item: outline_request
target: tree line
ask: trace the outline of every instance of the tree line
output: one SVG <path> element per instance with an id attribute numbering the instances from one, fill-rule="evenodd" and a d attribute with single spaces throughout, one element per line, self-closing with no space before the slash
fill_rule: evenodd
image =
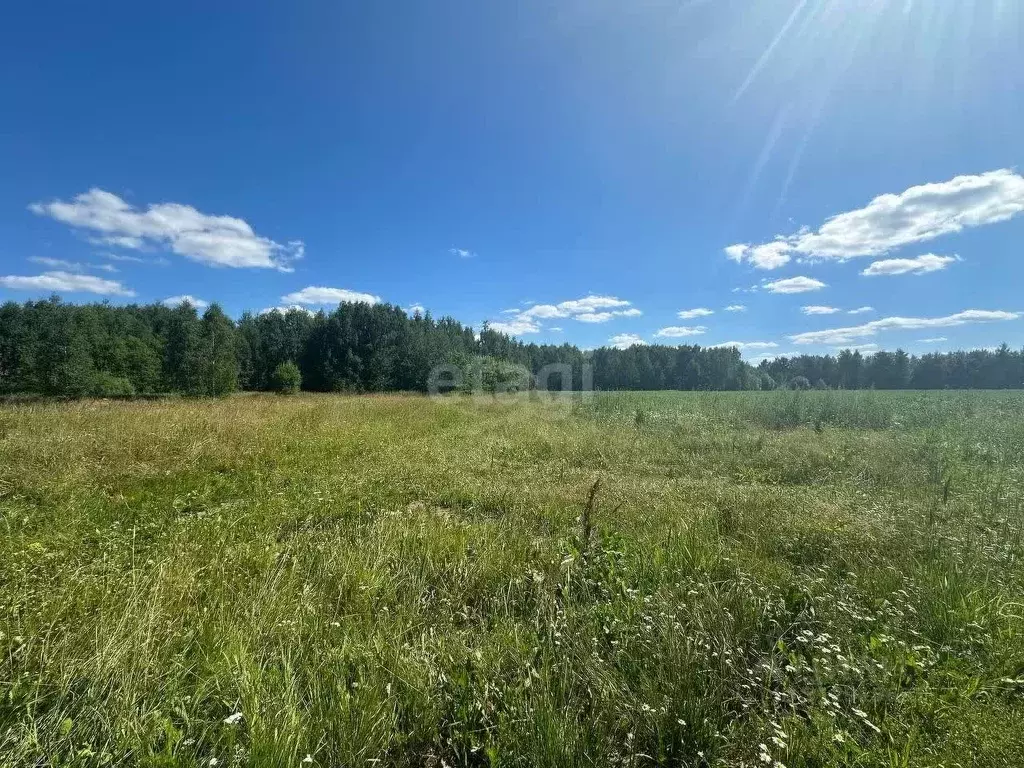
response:
<path id="1" fill-rule="evenodd" d="M 527 344 L 485 326 L 479 333 L 450 317 L 435 318 L 387 304 L 344 303 L 332 311 L 312 313 L 297 309 L 243 315 L 235 322 L 214 304 L 200 314 L 194 306 L 69 304 L 55 297 L 46 300 L 0 304 L 0 393 L 77 397 L 177 393 L 194 396 L 226 394 L 236 390 L 264 391 L 301 388 L 312 391 L 429 391 L 432 373 L 442 364 L 461 373 L 462 385 L 489 388 L 530 386 L 530 375 L 562 365 L 561 373 L 544 378 L 540 387 L 612 390 L 750 390 L 778 388 L 1012 388 L 1024 386 L 1024 352 L 1007 348 L 911 356 L 902 351 L 867 354 L 847 350 L 836 356 L 808 355 L 764 361 L 755 368 L 743 361 L 737 348 L 635 345 L 626 349 L 604 347 L 586 352 L 573 345 Z"/>
<path id="2" fill-rule="evenodd" d="M 821 388 L 864 389 L 999 389 L 1024 388 L 1024 350 L 1013 350 L 1005 343 L 993 350 L 985 349 L 936 353 L 913 356 L 902 350 L 877 352 L 865 355 L 858 350 L 843 350 L 837 355 L 803 355 L 764 361 L 758 366 L 758 371 L 775 382 L 798 382 L 803 385 Z"/>

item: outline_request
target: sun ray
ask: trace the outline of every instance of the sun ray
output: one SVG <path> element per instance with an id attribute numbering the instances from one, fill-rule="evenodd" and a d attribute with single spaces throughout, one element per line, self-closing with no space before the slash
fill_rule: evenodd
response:
<path id="1" fill-rule="evenodd" d="M 749 87 L 771 57 L 775 49 L 783 39 L 798 17 L 800 13 L 807 4 L 808 0 L 799 0 L 782 27 L 759 58 L 742 84 L 733 96 L 733 103 L 739 100 Z"/>

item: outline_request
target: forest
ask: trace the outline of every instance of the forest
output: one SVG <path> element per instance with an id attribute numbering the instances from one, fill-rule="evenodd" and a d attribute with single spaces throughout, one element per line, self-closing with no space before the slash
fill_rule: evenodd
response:
<path id="1" fill-rule="evenodd" d="M 0 305 L 0 395 L 89 396 L 128 396 L 173 393 L 194 396 L 226 394 L 236 390 L 267 391 L 280 388 L 283 369 L 294 369 L 294 387 L 317 392 L 428 391 L 431 371 L 441 363 L 485 371 L 484 384 L 491 387 L 505 379 L 523 381 L 552 363 L 572 366 L 574 388 L 589 385 L 598 390 L 756 390 L 782 388 L 805 389 L 1007 389 L 1024 387 L 1024 350 L 1012 350 L 1005 344 L 994 350 L 959 351 L 912 356 L 901 350 L 868 354 L 846 349 L 835 355 L 803 355 L 765 360 L 755 367 L 743 361 L 738 348 L 652 345 L 582 350 L 575 346 L 525 343 L 484 326 L 479 333 L 452 318 L 408 313 L 393 304 L 346 303 L 327 313 L 296 309 L 244 314 L 235 322 L 214 303 L 200 315 L 194 306 L 72 304 L 52 299 Z M 568 383 L 555 378 L 550 385 L 559 388 Z"/>

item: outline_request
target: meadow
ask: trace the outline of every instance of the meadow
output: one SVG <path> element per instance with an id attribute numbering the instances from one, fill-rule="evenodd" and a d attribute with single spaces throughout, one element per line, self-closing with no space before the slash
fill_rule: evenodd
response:
<path id="1" fill-rule="evenodd" d="M 243 395 L 222 399 L 7 404 L 0 408 L 0 763 L 5 766 L 789 766 L 1007 766 L 1024 764 L 1024 392 L 780 392 L 735 393 L 599 393 L 585 398 Z"/>

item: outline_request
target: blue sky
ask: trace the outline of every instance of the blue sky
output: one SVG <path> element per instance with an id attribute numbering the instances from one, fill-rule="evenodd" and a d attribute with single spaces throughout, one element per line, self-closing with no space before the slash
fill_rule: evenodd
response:
<path id="1" fill-rule="evenodd" d="M 362 295 L 453 316 L 476 326 L 486 319 L 537 342 L 748 343 L 746 357 L 871 344 L 914 351 L 1024 343 L 1024 130 L 1024 7 L 1012 0 L 680 0 L 431 3 L 188 3 L 15 4 L 0 31 L 0 300 L 27 300 L 57 292 L 70 301 L 152 302 L 185 295 L 220 302 L 229 313 Z"/>

